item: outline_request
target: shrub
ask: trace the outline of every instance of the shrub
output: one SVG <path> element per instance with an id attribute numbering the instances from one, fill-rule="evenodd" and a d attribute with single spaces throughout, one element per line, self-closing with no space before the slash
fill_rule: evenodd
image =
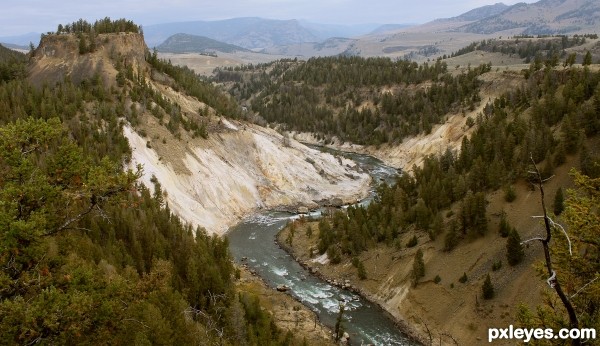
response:
<path id="1" fill-rule="evenodd" d="M 504 192 L 505 192 L 504 198 L 506 202 L 510 203 L 514 201 L 517 198 L 516 193 L 512 185 L 510 185 L 506 187 Z"/>
<path id="2" fill-rule="evenodd" d="M 490 275 L 488 273 L 482 287 L 482 292 L 483 298 L 487 300 L 492 299 L 495 295 L 494 287 L 491 281 Z"/>
<path id="3" fill-rule="evenodd" d="M 358 276 L 360 280 L 365 280 L 367 277 L 366 271 L 364 266 L 362 262 L 359 262 L 358 265 L 357 270 L 358 268 Z"/>
<path id="4" fill-rule="evenodd" d="M 425 267 L 423 257 L 423 253 L 421 249 L 419 249 L 416 253 L 414 258 L 412 274 L 413 280 L 413 284 L 416 286 L 420 278 L 424 277 L 425 273 Z"/>
<path id="5" fill-rule="evenodd" d="M 564 208 L 564 197 L 563 193 L 562 188 L 559 187 L 559 188 L 556 192 L 554 200 L 553 209 L 553 211 L 555 215 L 559 215 L 563 212 Z"/>
<path id="6" fill-rule="evenodd" d="M 517 231 L 513 228 L 510 233 L 507 239 L 506 250 L 507 248 L 507 260 L 510 266 L 514 266 L 518 264 L 523 260 L 524 256 L 524 252 L 523 247 L 521 244 L 521 239 Z"/>
<path id="7" fill-rule="evenodd" d="M 501 236 L 501 237 L 505 238 L 509 235 L 511 228 L 506 218 L 506 213 L 503 211 L 501 214 L 501 216 L 499 226 L 499 232 Z"/>
<path id="8" fill-rule="evenodd" d="M 415 234 L 407 243 L 407 247 L 410 248 L 411 248 L 417 245 L 418 244 L 418 240 Z"/>
<path id="9" fill-rule="evenodd" d="M 503 261 L 499 260 L 498 261 L 493 263 L 492 266 L 492 270 L 495 271 L 496 271 L 502 268 L 502 262 Z"/>

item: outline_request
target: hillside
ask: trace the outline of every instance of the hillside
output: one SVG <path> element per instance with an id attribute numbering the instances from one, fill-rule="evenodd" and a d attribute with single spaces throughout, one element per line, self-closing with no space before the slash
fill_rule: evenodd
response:
<path id="1" fill-rule="evenodd" d="M 482 20 L 489 17 L 497 15 L 505 11 L 505 10 L 510 7 L 502 3 L 495 3 L 497 4 L 484 6 L 471 10 L 451 19 L 462 21 L 475 21 Z"/>
<path id="2" fill-rule="evenodd" d="M 24 54 L 17 52 L 13 50 L 0 45 L 0 82 L 24 76 L 25 70 L 23 63 L 27 58 Z"/>
<path id="3" fill-rule="evenodd" d="M 349 47 L 340 47 L 338 51 L 364 57 L 385 56 L 392 58 L 406 58 L 421 62 L 445 55 L 449 55 L 472 42 L 491 39 L 504 38 L 515 35 L 542 35 L 563 34 L 567 35 L 596 33 L 600 32 L 600 9 L 597 0 L 544 0 L 529 4 L 521 3 L 510 6 L 501 3 L 477 8 L 452 18 L 442 18 L 424 24 L 383 32 L 378 32 L 360 37 Z M 305 50 L 306 56 L 311 55 Z"/>
<path id="4" fill-rule="evenodd" d="M 600 4 L 593 0 L 542 0 L 535 3 L 529 4 L 521 3 L 514 5 L 498 14 L 467 25 L 459 29 L 467 32 L 483 34 L 488 34 L 506 31 L 518 34 L 532 35 L 549 34 L 590 33 L 597 32 L 600 25 Z"/>
<path id="5" fill-rule="evenodd" d="M 132 147 L 132 168 L 138 163 L 144 163 L 143 179 L 149 187 L 151 177 L 155 176 L 165 189 L 165 199 L 173 210 L 186 221 L 205 228 L 211 233 L 222 233 L 234 223 L 257 209 L 304 205 L 314 207 L 317 202 L 339 196 L 348 201 L 354 200 L 365 193 L 368 185 L 368 177 L 349 168 L 330 155 L 325 155 L 290 140 L 285 139 L 275 131 L 224 118 L 236 115 L 237 109 L 212 107 L 230 101 L 216 99 L 213 104 L 199 101 L 196 97 L 184 94 L 175 90 L 176 82 L 166 74 L 171 70 L 167 66 L 161 71 L 147 63 L 146 47 L 140 34 L 131 33 L 115 35 L 100 33 L 94 53 L 79 54 L 79 40 L 74 34 L 48 35 L 36 50 L 29 77 L 34 84 L 55 83 L 65 78 L 77 83 L 90 78 L 101 78 L 104 85 L 118 87 L 117 75 L 138 75 L 132 82 L 124 82 L 139 93 L 147 94 L 151 100 L 125 100 L 126 107 L 136 113 L 135 125 L 125 127 L 124 131 Z M 129 66 L 133 69 L 127 72 L 125 66 Z M 202 91 L 196 95 L 204 95 L 207 91 Z"/>
<path id="6" fill-rule="evenodd" d="M 156 47 L 159 52 L 176 53 L 211 53 L 215 54 L 218 52 L 230 53 L 240 51 L 248 51 L 247 49 L 237 46 L 214 40 L 204 36 L 199 36 L 179 33 L 172 36 Z"/>
<path id="7" fill-rule="evenodd" d="M 330 218 L 328 222 L 299 221 L 280 234 L 279 239 L 301 262 L 329 280 L 348 284 L 380 304 L 401 321 L 417 330 L 426 345 L 432 338 L 444 344 L 479 344 L 485 341 L 488 328 L 500 326 L 552 326 L 556 329 L 571 323 L 554 291 L 547 286 L 548 273 L 543 266 L 543 251 L 538 241 L 522 244 L 522 258 L 512 263 L 508 248 L 509 230 L 513 227 L 524 241 L 544 234 L 544 225 L 534 216 L 543 214 L 539 187 L 531 188 L 535 180 L 530 173 L 533 159 L 544 178 L 545 205 L 550 217 L 567 228 L 574 247 L 585 248 L 586 273 L 572 268 L 580 259 L 568 255 L 566 242 L 560 238 L 557 227 L 551 254 L 562 259 L 556 261 L 561 283 L 581 316 L 589 316 L 599 298 L 594 288 L 583 298 L 574 294 L 591 281 L 593 286 L 598 274 L 598 244 L 589 246 L 583 234 L 598 234 L 600 223 L 582 224 L 574 218 L 581 197 L 598 196 L 594 190 L 600 176 L 598 144 L 599 124 L 597 106 L 600 102 L 598 65 L 536 69 L 533 63 L 528 72 L 490 71 L 480 76 L 483 82 L 479 90 L 488 103 L 462 115 L 450 115 L 444 124 L 433 127 L 432 133 L 406 138 L 400 145 L 364 146 L 336 143 L 331 146 L 383 156 L 406 171 L 394 187 L 380 186 L 378 199 L 367 207 L 351 208 Z M 571 209 L 556 209 L 558 189 L 569 191 Z M 488 274 L 495 289 L 493 298 L 482 297 L 482 286 Z M 582 179 L 571 173 L 574 168 L 587 174 L 588 187 L 581 187 Z M 579 322 L 597 329 L 599 319 L 583 317 Z M 598 213 L 587 209 L 582 213 L 597 221 Z M 574 101 L 572 91 L 578 88 L 586 91 Z M 420 252 L 423 274 L 415 273 Z M 316 140 L 305 134 L 298 134 L 299 138 Z M 470 125 L 465 122 L 470 117 L 476 120 Z M 494 343 L 510 345 L 512 341 Z"/>

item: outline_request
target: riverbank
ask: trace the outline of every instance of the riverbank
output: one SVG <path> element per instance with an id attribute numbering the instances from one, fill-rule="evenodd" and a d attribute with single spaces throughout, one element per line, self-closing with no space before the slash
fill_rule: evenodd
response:
<path id="1" fill-rule="evenodd" d="M 330 346 L 336 345 L 332 337 L 332 330 L 320 322 L 317 315 L 303 304 L 284 292 L 279 292 L 271 288 L 258 276 L 254 274 L 244 266 L 240 266 L 240 279 L 235 283 L 239 292 L 245 292 L 258 296 L 261 302 L 261 306 L 269 311 L 278 327 L 285 332 L 290 331 L 298 340 L 305 341 L 307 345 Z"/>
<path id="2" fill-rule="evenodd" d="M 400 315 L 394 313 L 386 308 L 385 302 L 374 295 L 369 288 L 359 279 L 355 269 L 348 263 L 343 262 L 335 266 L 329 265 L 326 256 L 313 257 L 316 250 L 318 239 L 318 222 L 302 218 L 296 221 L 296 229 L 292 238 L 291 244 L 289 243 L 290 227 L 285 227 L 276 235 L 276 242 L 278 246 L 292 256 L 298 263 L 312 274 L 327 282 L 332 285 L 359 295 L 366 300 L 373 304 L 377 305 L 381 310 L 398 328 L 403 333 L 410 339 L 415 342 L 423 344 L 427 343 L 429 337 L 422 333 Z M 306 230 L 310 227 L 313 232 L 312 236 L 308 236 Z"/>
<path id="3" fill-rule="evenodd" d="M 536 236 L 540 226 L 537 220 L 527 217 L 539 211 L 539 195 L 531 191 L 525 181 L 515 185 L 517 200 L 511 203 L 506 203 L 502 190 L 488 194 L 487 217 L 489 221 L 489 230 L 485 236 L 473 239 L 464 239 L 454 251 L 444 251 L 444 235 L 431 240 L 426 232 L 409 228 L 400 233 L 393 246 L 375 243 L 357 257 L 365 267 L 366 279 L 360 281 L 357 268 L 353 266 L 351 258 L 343 255 L 340 264 L 331 264 L 325 255 L 319 256 L 316 250 L 319 237 L 318 222 L 296 223 L 295 232 L 289 245 L 289 227 L 278 234 L 278 241 L 296 260 L 321 278 L 353 290 L 381 306 L 397 320 L 407 326 L 406 331 L 425 344 L 430 344 L 430 336 L 435 344 L 449 345 L 460 344 L 479 344 L 485 341 L 488 329 L 518 324 L 517 312 L 519 303 L 533 309 L 542 302 L 540 292 L 545 289 L 545 281 L 535 277 L 533 267 L 543 255 L 540 246 L 525 247 L 525 260 L 517 266 L 506 265 L 506 240 L 497 233 L 501 212 L 506 211 L 510 223 L 522 232 L 522 237 L 528 239 Z M 416 252 L 420 249 L 423 253 L 425 274 L 416 287 L 412 285 L 411 272 Z M 567 166 L 556 169 L 556 178 L 547 185 L 547 193 L 553 195 L 558 187 L 567 185 Z M 494 299 L 484 300 L 481 296 L 481 289 L 484 280 L 489 273 L 496 292 Z M 417 237 L 417 245 L 411 247 L 407 246 L 412 237 Z M 498 345 L 511 345 L 508 341 L 497 341 Z M 454 214 L 459 213 L 459 205 L 452 208 Z M 503 263 L 500 268 L 493 269 L 495 263 Z M 312 236 L 307 235 L 308 225 L 312 230 Z M 466 282 L 459 279 L 465 274 L 468 278 Z M 449 222 L 448 216 L 443 222 Z"/>

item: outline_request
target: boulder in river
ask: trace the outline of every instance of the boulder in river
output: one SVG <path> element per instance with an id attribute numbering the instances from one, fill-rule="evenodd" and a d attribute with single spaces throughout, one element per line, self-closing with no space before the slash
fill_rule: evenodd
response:
<path id="1" fill-rule="evenodd" d="M 339 207 L 343 206 L 343 200 L 340 198 L 335 198 L 331 199 L 331 206 L 335 207 Z"/>
<path id="2" fill-rule="evenodd" d="M 308 214 L 309 210 L 308 207 L 304 206 L 300 206 L 299 208 L 298 206 L 298 213 L 301 214 Z"/>
<path id="3" fill-rule="evenodd" d="M 280 284 L 278 285 L 277 285 L 276 289 L 278 290 L 276 291 L 284 292 L 288 290 L 289 288 L 290 287 L 284 284 Z"/>

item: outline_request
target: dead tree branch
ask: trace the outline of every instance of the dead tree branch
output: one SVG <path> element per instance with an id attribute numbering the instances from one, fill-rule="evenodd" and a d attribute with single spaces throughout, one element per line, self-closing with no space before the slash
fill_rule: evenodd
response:
<path id="1" fill-rule="evenodd" d="M 543 180 L 540 172 L 531 156 L 532 163 L 535 170 L 534 174 L 540 191 L 544 223 L 546 234 L 546 238 L 536 238 L 542 244 L 544 252 L 546 268 L 549 276 L 548 282 L 549 286 L 555 290 L 568 313 L 571 328 L 579 328 L 579 322 L 575 310 L 569 299 L 563 291 L 552 264 L 549 245 L 552 237 L 552 228 L 557 226 L 557 224 L 551 220 L 547 213 L 544 197 Z M 581 340 L 577 339 L 572 339 L 572 344 L 577 346 L 581 345 Z M 566 232 L 560 227 L 563 231 L 566 236 Z M 567 235 L 569 242 L 569 248 L 570 246 L 570 241 Z"/>

